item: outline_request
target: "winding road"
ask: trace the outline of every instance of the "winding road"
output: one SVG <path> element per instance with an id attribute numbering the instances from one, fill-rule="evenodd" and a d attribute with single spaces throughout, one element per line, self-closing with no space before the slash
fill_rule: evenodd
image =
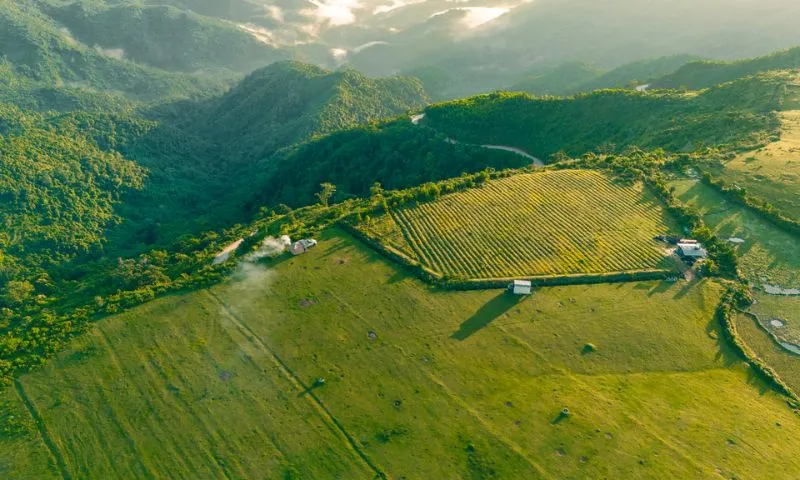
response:
<path id="1" fill-rule="evenodd" d="M 532 164 L 537 167 L 542 167 L 545 165 L 542 160 L 518 148 L 510 146 L 502 145 L 478 144 L 472 144 L 461 142 L 451 138 L 447 138 L 446 141 L 454 144 L 461 143 L 467 145 L 476 145 L 486 149 L 501 150 L 517 154 L 531 160 Z M 426 115 L 422 113 L 413 115 L 410 118 L 412 124 L 419 125 Z"/>

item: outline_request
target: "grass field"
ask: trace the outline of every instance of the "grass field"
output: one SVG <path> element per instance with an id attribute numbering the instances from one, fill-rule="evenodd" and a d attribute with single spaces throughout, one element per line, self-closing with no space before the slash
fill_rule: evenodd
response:
<path id="1" fill-rule="evenodd" d="M 676 195 L 683 201 L 698 208 L 703 215 L 705 222 L 723 239 L 732 238 L 742 238 L 745 242 L 736 246 L 742 268 L 747 277 L 760 289 L 766 284 L 787 288 L 800 288 L 800 243 L 797 236 L 783 231 L 747 208 L 729 201 L 715 190 L 695 180 L 679 180 L 670 183 L 676 188 Z"/>
<path id="2" fill-rule="evenodd" d="M 746 208 L 727 200 L 713 189 L 699 182 L 691 180 L 683 180 L 672 183 L 676 188 L 676 194 L 683 200 L 697 207 L 703 213 L 705 222 L 723 238 L 738 237 L 745 241 L 736 247 L 743 272 L 756 288 L 754 295 L 756 302 L 749 310 L 760 317 L 765 327 L 780 340 L 800 346 L 800 297 L 770 295 L 764 291 L 765 284 L 785 288 L 800 288 L 800 239 L 795 235 L 783 231 Z M 762 339 L 755 335 L 750 336 L 760 341 L 764 339 L 773 342 L 766 334 L 761 332 Z M 765 355 L 765 361 L 769 362 L 772 357 L 780 360 L 780 356 Z M 786 371 L 776 363 L 775 369 Z M 781 322 L 773 325 L 773 319 Z M 745 323 L 753 321 L 747 318 Z M 769 351 L 765 347 L 760 351 Z"/>
<path id="3" fill-rule="evenodd" d="M 231 281 L 207 291 L 165 298 L 107 320 L 40 371 L 26 376 L 1 396 L 0 437 L 0 478 L 374 478 L 378 471 L 393 479 L 569 478 L 793 478 L 800 469 L 800 418 L 787 408 L 782 397 L 766 387 L 722 342 L 713 314 L 722 288 L 710 281 L 687 283 L 648 282 L 547 288 L 524 300 L 495 291 L 445 292 L 423 284 L 342 233 L 331 230 L 311 253 L 262 268 L 246 267 Z"/>
<path id="4" fill-rule="evenodd" d="M 746 188 L 750 193 L 771 203 L 785 214 L 796 219 L 800 219 L 800 110 L 780 112 L 782 128 L 780 140 L 769 144 L 759 150 L 745 153 L 726 163 L 723 168 L 715 169 L 711 172 L 714 176 Z"/>
<path id="5" fill-rule="evenodd" d="M 771 337 L 757 325 L 756 321 L 749 316 L 741 314 L 735 317 L 736 326 L 741 337 L 745 342 L 757 355 L 774 369 L 782 379 L 796 393 L 800 392 L 800 356 L 794 355 L 779 347 Z"/>
<path id="6" fill-rule="evenodd" d="M 673 264 L 653 237 L 676 229 L 654 197 L 640 186 L 622 185 L 595 171 L 566 170 L 517 175 L 492 181 L 481 187 L 445 196 L 435 201 L 391 211 L 391 218 L 386 216 L 373 220 L 370 227 L 387 242 L 439 274 L 469 278 L 499 278 L 562 274 L 600 273 L 671 268 Z"/>
<path id="7" fill-rule="evenodd" d="M 761 293 L 756 295 L 756 302 L 749 310 L 760 317 L 769 326 L 771 330 L 780 340 L 795 344 L 800 346 L 800 296 L 786 297 L 788 296 L 774 296 Z M 774 320 L 781 322 L 784 326 L 778 326 L 769 324 Z"/>

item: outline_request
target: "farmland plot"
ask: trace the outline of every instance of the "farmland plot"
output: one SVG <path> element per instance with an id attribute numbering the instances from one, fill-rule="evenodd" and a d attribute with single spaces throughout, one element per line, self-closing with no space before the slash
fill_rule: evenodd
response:
<path id="1" fill-rule="evenodd" d="M 390 216 L 373 222 L 373 230 L 393 246 L 403 249 L 385 223 L 394 223 L 406 239 L 405 253 L 440 274 L 470 278 L 497 278 L 546 275 L 621 272 L 667 268 L 670 264 L 664 253 L 664 247 L 653 240 L 654 236 L 678 230 L 655 198 L 640 185 L 617 184 L 599 171 L 567 170 L 525 174 L 492 181 L 481 187 L 446 196 L 436 201 L 393 210 Z"/>
<path id="2" fill-rule="evenodd" d="M 677 478 L 684 479 L 759 478 L 796 480 L 800 465 L 800 418 L 726 344 L 714 315 L 724 286 L 711 280 L 673 283 L 656 281 L 543 288 L 532 298 L 520 298 L 492 290 L 456 292 L 430 288 L 339 231 L 322 233 L 319 246 L 305 255 L 241 270 L 228 281 L 207 290 L 165 297 L 103 321 L 39 371 L 20 377 L 15 385 L 0 394 L 0 479 L 161 479 L 446 479 Z"/>

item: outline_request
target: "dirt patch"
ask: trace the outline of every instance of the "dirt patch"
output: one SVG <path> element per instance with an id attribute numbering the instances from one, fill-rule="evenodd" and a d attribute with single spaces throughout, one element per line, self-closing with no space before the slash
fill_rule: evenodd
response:
<path id="1" fill-rule="evenodd" d="M 311 307 L 312 306 L 316 304 L 316 300 L 305 298 L 307 299 L 303 299 L 298 303 L 300 307 L 305 308 Z"/>
<path id="2" fill-rule="evenodd" d="M 796 288 L 783 288 L 779 286 L 773 285 L 765 284 L 762 286 L 764 291 L 768 294 L 772 295 L 776 295 L 793 296 L 800 295 L 800 289 Z"/>

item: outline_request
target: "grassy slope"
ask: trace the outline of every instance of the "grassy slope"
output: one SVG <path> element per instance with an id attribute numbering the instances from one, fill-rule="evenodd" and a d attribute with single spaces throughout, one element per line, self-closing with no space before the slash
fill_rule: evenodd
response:
<path id="1" fill-rule="evenodd" d="M 742 270 L 751 283 L 758 288 L 764 283 L 775 284 L 784 288 L 797 288 L 800 284 L 800 243 L 797 236 L 784 232 L 745 208 L 727 201 L 714 190 L 698 182 L 687 180 L 672 182 L 676 189 L 676 194 L 684 201 L 700 209 L 704 216 L 705 222 L 723 238 L 734 236 L 746 240 L 737 249 Z M 793 342 L 797 341 L 796 336 L 800 329 L 800 317 L 797 313 L 797 298 L 770 296 L 759 289 L 754 293 L 757 303 L 752 308 L 753 313 L 763 317 L 765 321 L 779 317 L 787 326 L 780 328 L 767 325 L 770 330 L 780 337 Z"/>
<path id="2" fill-rule="evenodd" d="M 657 235 L 677 232 L 677 228 L 650 194 L 634 186 L 616 184 L 599 172 L 562 170 L 519 175 L 493 181 L 484 186 L 446 196 L 436 201 L 394 210 L 391 218 L 377 219 L 377 229 L 387 235 L 388 241 L 399 236 L 391 230 L 399 229 L 412 245 L 396 245 L 412 258 L 418 258 L 426 266 L 439 273 L 474 278 L 495 278 L 559 274 L 599 273 L 668 268 L 673 264 L 653 238 Z M 381 222 L 397 225 L 394 229 L 381 226 Z"/>
<path id="3" fill-rule="evenodd" d="M 339 233 L 328 233 L 313 253 L 279 263 L 269 272 L 249 269 L 244 277 L 211 290 L 230 307 L 233 317 L 206 292 L 166 298 L 104 322 L 41 372 L 22 377 L 23 388 L 40 413 L 74 476 L 150 473 L 177 476 L 254 473 L 271 478 L 291 470 L 301 478 L 329 477 L 368 478 L 373 475 L 314 411 L 313 398 L 318 398 L 354 439 L 365 455 L 392 478 L 669 477 L 673 478 L 750 477 L 787 478 L 800 467 L 798 438 L 790 433 L 800 426 L 800 419 L 782 405 L 782 398 L 765 388 L 718 339 L 717 325 L 710 320 L 721 290 L 715 283 L 675 284 L 647 283 L 549 288 L 522 302 L 493 291 L 455 293 L 431 290 Z M 0 470 L 40 476 L 42 448 L 0 437 Z M 305 384 L 322 375 L 326 383 L 303 396 L 270 357 L 271 348 Z M 586 341 L 598 345 L 595 354 L 580 354 Z M 557 413 L 568 406 L 570 417 L 556 422 Z"/>
<path id="4" fill-rule="evenodd" d="M 794 288 L 800 285 L 800 243 L 795 235 L 782 231 L 769 222 L 762 219 L 754 213 L 741 206 L 728 201 L 714 190 L 694 180 L 682 180 L 671 183 L 676 187 L 676 194 L 682 200 L 698 208 L 703 215 L 705 221 L 721 238 L 738 237 L 746 241 L 737 248 L 741 266 L 746 276 L 757 286 L 767 283 L 787 288 Z"/>
<path id="5" fill-rule="evenodd" d="M 779 140 L 768 144 L 761 149 L 744 153 L 712 170 L 713 175 L 747 189 L 750 193 L 767 201 L 791 218 L 800 219 L 800 110 L 780 112 L 781 124 L 781 136 Z"/>
<path id="6" fill-rule="evenodd" d="M 765 323 L 769 323 L 770 320 L 777 319 L 783 322 L 786 326 L 771 329 L 781 340 L 800 345 L 800 297 L 783 297 L 760 294 L 756 297 L 757 303 L 750 307 L 750 311 L 758 316 Z"/>
<path id="7" fill-rule="evenodd" d="M 767 333 L 757 325 L 756 320 L 746 315 L 739 314 L 734 318 L 740 336 L 754 352 L 775 370 L 779 375 L 795 392 L 800 391 L 800 357 L 787 353 L 783 348 L 779 347 Z"/>

